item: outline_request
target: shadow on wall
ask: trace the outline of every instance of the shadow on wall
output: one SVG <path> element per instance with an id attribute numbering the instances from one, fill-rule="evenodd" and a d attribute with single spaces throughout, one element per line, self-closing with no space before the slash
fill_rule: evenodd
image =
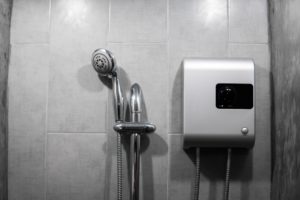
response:
<path id="1" fill-rule="evenodd" d="M 227 153 L 226 149 L 222 148 L 217 149 L 201 148 L 200 159 L 201 175 L 207 178 L 209 183 L 208 200 L 217 200 L 219 196 L 217 196 L 217 190 L 218 182 L 223 182 L 225 179 L 225 174 Z M 253 177 L 253 151 L 245 149 L 233 149 L 232 153 L 231 170 L 231 182 L 241 182 L 241 191 L 240 197 L 244 200 L 249 200 L 250 184 Z M 179 156 L 178 153 L 171 154 L 170 163 L 170 180 L 189 182 L 192 187 L 190 187 L 190 197 L 192 197 L 194 193 L 194 179 L 196 170 L 195 161 L 195 149 L 186 149 L 184 150 L 179 150 L 184 154 L 194 163 L 195 172 L 185 172 L 190 169 L 178 163 Z M 183 123 L 182 125 L 183 117 L 183 87 L 182 89 L 183 81 L 183 66 L 182 63 L 176 74 L 173 86 L 172 95 L 172 108 L 176 108 L 171 111 L 172 123 L 177 123 L 181 122 L 181 126 L 179 127 L 180 133 L 183 133 Z M 186 176 L 179 175 L 181 174 L 186 174 Z M 188 179 L 190 180 L 184 180 L 184 178 Z M 181 142 L 181 148 L 182 146 L 182 140 Z M 176 166 L 178 167 L 171 167 Z"/>
<path id="2" fill-rule="evenodd" d="M 91 92 L 98 92 L 103 90 L 105 86 L 109 86 L 107 87 L 111 88 L 111 80 L 107 78 L 99 76 L 99 77 L 104 84 L 104 85 L 99 82 L 99 79 L 95 75 L 95 71 L 92 65 L 90 64 L 89 64 L 82 66 L 77 72 L 77 78 L 80 85 L 82 87 L 88 91 Z"/>
<path id="3" fill-rule="evenodd" d="M 170 123 L 170 132 L 177 132 L 182 133 L 183 131 L 183 84 L 183 64 L 182 62 L 176 73 L 174 81 L 172 90 L 171 105 L 171 113 L 170 118 L 171 116 Z"/>
<path id="4" fill-rule="evenodd" d="M 217 186 L 217 182 L 221 182 L 225 179 L 226 159 L 226 149 L 201 149 L 201 160 L 200 158 L 201 166 L 201 172 L 204 176 L 208 178 L 210 182 L 209 196 L 209 200 L 217 200 L 216 194 Z M 242 200 L 248 200 L 250 196 L 249 194 L 250 190 L 249 185 L 252 179 L 252 163 L 253 165 L 252 159 L 253 159 L 251 150 L 239 149 L 233 149 L 232 153 L 231 172 L 230 178 L 232 182 L 242 182 L 241 187 L 241 193 L 240 195 Z"/>
<path id="5" fill-rule="evenodd" d="M 168 150 L 167 143 L 160 137 L 158 132 L 157 132 L 147 135 L 143 135 L 141 138 L 141 170 L 140 174 L 142 178 L 141 180 L 142 180 L 140 184 L 141 188 L 140 192 L 143 200 L 151 200 L 155 199 L 154 192 L 155 191 L 154 187 L 155 185 L 154 180 L 154 176 L 153 172 L 155 171 L 153 168 L 154 164 L 153 163 L 153 158 L 159 156 L 165 155 L 166 154 Z M 127 158 L 129 158 L 130 152 L 130 136 L 126 134 L 123 138 L 123 144 L 125 149 L 126 155 Z M 127 159 L 127 168 L 128 169 L 127 176 L 130 177 L 130 161 L 131 160 Z M 128 178 L 128 186 L 130 183 L 130 178 Z M 143 191 L 147 191 L 145 192 L 143 194 Z"/>

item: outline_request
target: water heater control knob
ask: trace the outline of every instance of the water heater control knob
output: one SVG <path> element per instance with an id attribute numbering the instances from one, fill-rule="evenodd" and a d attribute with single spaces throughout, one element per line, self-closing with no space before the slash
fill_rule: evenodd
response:
<path id="1" fill-rule="evenodd" d="M 241 129 L 242 134 L 246 135 L 248 132 L 249 131 L 248 128 L 245 127 Z"/>

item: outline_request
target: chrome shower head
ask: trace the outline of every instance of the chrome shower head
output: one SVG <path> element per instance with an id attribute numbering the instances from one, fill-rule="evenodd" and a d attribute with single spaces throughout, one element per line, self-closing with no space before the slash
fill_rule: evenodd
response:
<path id="1" fill-rule="evenodd" d="M 124 100 L 119 80 L 116 72 L 117 68 L 116 62 L 114 57 L 112 53 L 108 50 L 99 48 L 100 49 L 97 49 L 93 52 L 91 61 L 94 68 L 98 74 L 102 76 L 106 76 L 112 79 L 112 84 L 114 99 L 115 122 L 120 122 L 124 121 Z"/>
<path id="2" fill-rule="evenodd" d="M 104 76 L 108 76 L 110 77 L 115 75 L 117 66 L 116 63 L 115 59 L 112 53 L 109 51 L 105 49 L 101 49 L 101 48 L 95 50 L 92 55 L 92 65 L 99 75 Z"/>

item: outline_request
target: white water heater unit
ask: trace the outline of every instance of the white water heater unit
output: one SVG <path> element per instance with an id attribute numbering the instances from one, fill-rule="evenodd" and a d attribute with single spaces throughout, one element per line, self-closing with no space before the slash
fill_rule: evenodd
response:
<path id="1" fill-rule="evenodd" d="M 254 67 L 254 62 L 250 59 L 201 59 L 195 58 L 193 59 L 185 59 L 183 62 L 184 79 L 183 94 L 183 111 L 184 129 L 183 134 L 184 148 L 197 147 L 226 147 L 249 148 L 253 147 L 255 139 L 255 90 Z"/>

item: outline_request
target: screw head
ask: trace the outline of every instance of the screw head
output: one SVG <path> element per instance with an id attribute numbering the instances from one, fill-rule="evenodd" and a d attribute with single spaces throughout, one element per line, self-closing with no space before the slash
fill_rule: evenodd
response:
<path id="1" fill-rule="evenodd" d="M 248 128 L 244 127 L 241 129 L 242 134 L 246 135 L 249 131 Z"/>

